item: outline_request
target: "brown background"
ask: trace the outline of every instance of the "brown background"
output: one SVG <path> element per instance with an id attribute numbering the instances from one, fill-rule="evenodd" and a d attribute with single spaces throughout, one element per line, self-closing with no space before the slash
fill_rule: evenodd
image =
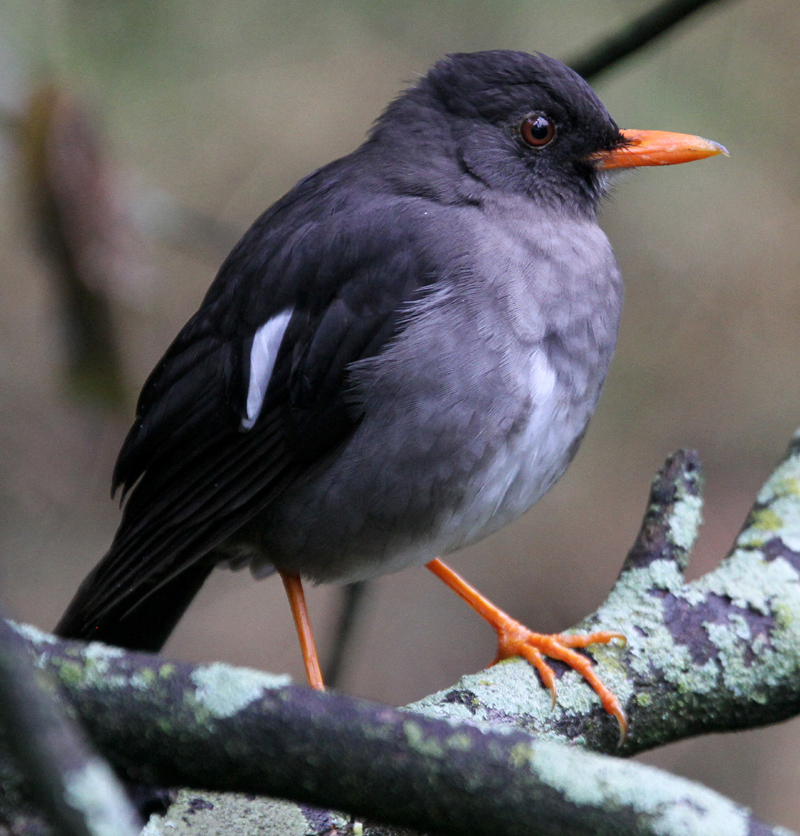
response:
<path id="1" fill-rule="evenodd" d="M 353 149 L 388 98 L 445 52 L 503 47 L 570 56 L 648 5 L 638 0 L 403 2 L 381 0 L 180 2 L 175 0 L 22 3 L 0 0 L 0 103 L 18 107 L 46 70 L 90 101 L 109 145 L 120 203 L 134 206 L 152 230 L 129 235 L 124 268 L 111 285 L 132 404 L 116 417 L 71 397 L 64 376 L 62 327 L 51 278 L 33 243 L 13 134 L 0 135 L 0 596 L 11 615 L 50 628 L 80 580 L 107 547 L 119 515 L 107 492 L 114 458 L 131 416 L 133 399 L 146 374 L 199 301 L 225 252 L 218 244 L 190 237 L 182 247 L 162 240 L 154 189 L 241 232 L 260 211 L 311 169 Z M 578 458 L 557 488 L 521 521 L 459 556 L 454 564 L 480 588 L 536 629 L 560 630 L 593 609 L 608 591 L 641 518 L 650 478 L 670 450 L 687 445 L 701 451 L 708 479 L 705 527 L 690 572 L 696 577 L 724 555 L 759 487 L 800 421 L 800 285 L 800 171 L 798 161 L 800 5 L 773 0 L 740 0 L 713 7 L 595 84 L 608 107 L 623 127 L 673 129 L 707 136 L 728 145 L 732 158 L 640 173 L 623 184 L 602 217 L 627 279 L 627 299 L 618 351 L 601 404 Z M 411 570 L 375 582 L 342 689 L 398 705 L 413 700 L 485 664 L 493 654 L 493 634 L 427 571 Z M 167 647 L 168 654 L 191 660 L 222 660 L 301 676 L 299 657 L 280 583 L 219 572 L 205 588 Z M 706 738 L 668 748 L 649 759 L 727 793 L 770 821 L 800 829 L 800 726 L 797 721 L 762 731 Z M 319 588 L 309 596 L 321 650 L 328 646 L 338 592 Z"/>

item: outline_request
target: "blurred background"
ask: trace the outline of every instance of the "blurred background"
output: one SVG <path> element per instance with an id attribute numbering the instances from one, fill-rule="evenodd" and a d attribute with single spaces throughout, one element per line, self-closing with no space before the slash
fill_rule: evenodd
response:
<path id="1" fill-rule="evenodd" d="M 374 0 L 228 0 L 224 3 L 181 0 L 0 0 L 0 597 L 11 616 L 50 629 L 83 577 L 108 547 L 120 514 L 108 495 L 112 467 L 144 378 L 202 297 L 228 249 L 258 214 L 307 172 L 354 148 L 387 101 L 445 52 L 511 47 L 569 59 L 652 4 L 643 0 L 452 0 L 439 2 Z M 705 524 L 690 571 L 693 578 L 713 567 L 726 552 L 761 484 L 800 422 L 800 170 L 798 166 L 800 5 L 776 0 L 731 0 L 713 5 L 596 81 L 595 86 L 620 126 L 677 130 L 707 136 L 728 146 L 732 158 L 640 172 L 623 184 L 601 217 L 626 277 L 627 297 L 619 347 L 599 409 L 576 461 L 556 488 L 522 520 L 455 558 L 454 565 L 505 609 L 540 631 L 564 629 L 594 609 L 607 594 L 641 521 L 650 479 L 668 453 L 681 446 L 699 449 L 707 475 Z M 456 596 L 421 568 L 373 582 L 339 683 L 342 691 L 404 705 L 483 666 L 494 656 L 494 635 Z M 304 676 L 280 581 L 253 582 L 247 573 L 217 572 L 207 584 L 166 648 L 167 654 L 187 660 L 216 660 Z M 647 756 L 647 760 L 697 779 L 746 804 L 768 821 L 800 829 L 800 720 L 774 728 L 690 741 Z M 309 591 L 319 649 L 328 651 L 341 597 L 338 589 Z M 66 206 L 72 222 L 63 229 L 55 210 Z M 45 163 L 42 148 L 48 135 L 56 154 Z M 84 334 L 93 328 L 101 337 L 101 351 Z"/>

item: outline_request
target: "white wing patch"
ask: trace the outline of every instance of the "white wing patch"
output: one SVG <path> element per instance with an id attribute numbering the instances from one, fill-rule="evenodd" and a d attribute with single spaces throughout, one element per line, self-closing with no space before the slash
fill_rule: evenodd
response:
<path id="1" fill-rule="evenodd" d="M 247 430 L 253 427 L 260 413 L 282 339 L 294 309 L 287 309 L 272 318 L 260 327 L 254 336 L 250 356 L 249 384 L 246 407 L 247 415 L 242 421 L 242 427 Z"/>

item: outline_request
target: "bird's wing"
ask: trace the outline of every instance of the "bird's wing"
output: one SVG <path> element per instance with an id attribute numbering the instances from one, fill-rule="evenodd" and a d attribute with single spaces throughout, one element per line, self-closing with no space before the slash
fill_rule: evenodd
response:
<path id="1" fill-rule="evenodd" d="M 114 475 L 114 486 L 128 493 L 122 522 L 110 551 L 84 584 L 61 623 L 62 635 L 91 635 L 88 625 L 111 616 L 120 617 L 181 573 L 187 571 L 282 492 L 291 480 L 332 452 L 350 436 L 360 420 L 358 404 L 353 403 L 347 380 L 349 364 L 376 355 L 398 331 L 405 303 L 435 278 L 436 269 L 424 263 L 426 248 L 420 245 L 419 214 L 411 201 L 385 201 L 296 223 L 276 218 L 276 207 L 259 220 L 228 258 L 197 313 L 182 330 L 143 387 L 134 424 L 122 448 Z M 273 227 L 290 227 L 278 236 Z"/>

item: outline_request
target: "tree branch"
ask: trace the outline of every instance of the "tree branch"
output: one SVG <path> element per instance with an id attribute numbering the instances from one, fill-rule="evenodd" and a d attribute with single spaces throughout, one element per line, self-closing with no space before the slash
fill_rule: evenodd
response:
<path id="1" fill-rule="evenodd" d="M 585 682 L 572 671 L 562 672 L 556 709 L 530 666 L 514 659 L 472 676 L 411 708 L 428 716 L 416 716 L 330 693 L 320 694 L 289 685 L 287 678 L 214 664 L 196 667 L 105 647 L 65 642 L 21 627 L 43 665 L 56 671 L 97 746 L 131 778 L 151 783 L 276 795 L 405 825 L 457 832 L 468 822 L 470 833 L 552 833 L 544 808 L 579 834 L 597 827 L 590 800 L 573 787 L 558 785 L 559 775 L 581 775 L 581 786 L 608 786 L 606 810 L 619 833 L 671 832 L 648 805 L 649 793 L 636 792 L 625 802 L 624 783 L 648 781 L 669 790 L 684 830 L 688 808 L 695 810 L 699 829 L 712 808 L 745 823 L 746 813 L 700 787 L 685 810 L 687 783 L 636 765 L 556 746 L 560 738 L 599 752 L 627 755 L 695 734 L 772 723 L 798 713 L 800 701 L 800 436 L 795 437 L 786 457 L 763 488 L 731 553 L 716 570 L 689 584 L 682 573 L 700 523 L 701 479 L 697 455 L 681 451 L 670 459 L 654 481 L 643 526 L 611 594 L 597 612 L 576 629 L 617 629 L 629 635 L 627 648 L 593 648 L 599 673 L 623 700 L 630 722 L 629 737 L 618 750 L 617 729 Z M 657 808 L 666 816 L 664 795 Z"/>
<path id="2" fill-rule="evenodd" d="M 710 820 L 727 822 L 731 833 L 750 831 L 756 824 L 747 812 L 709 790 L 653 768 L 587 752 L 553 740 L 536 740 L 526 733 L 428 717 L 336 695 L 315 692 L 288 684 L 286 678 L 214 664 L 196 667 L 100 646 L 56 641 L 23 628 L 48 668 L 59 670 L 65 688 L 95 742 L 127 776 L 137 781 L 276 795 L 300 802 L 351 810 L 360 815 L 405 826 L 430 828 L 439 833 L 508 836 L 524 831 L 532 836 L 553 836 L 564 831 L 589 836 L 611 820 L 620 836 L 677 836 L 702 831 Z"/>
<path id="3" fill-rule="evenodd" d="M 0 618 L 0 735 L 10 756 L 0 763 L 0 823 L 17 819 L 23 810 L 27 825 L 21 833 L 39 833 L 44 825 L 38 818 L 38 811 L 42 811 L 60 836 L 102 836 L 111 832 L 122 836 L 134 836 L 141 829 L 136 815 L 108 765 L 90 749 L 82 733 L 60 709 L 55 691 L 55 681 L 49 672 L 34 669 L 31 650 L 6 621 Z M 27 778 L 27 793 L 22 778 Z M 36 805 L 29 806 L 28 796 Z M 12 832 L 20 833 L 18 826 Z"/>

